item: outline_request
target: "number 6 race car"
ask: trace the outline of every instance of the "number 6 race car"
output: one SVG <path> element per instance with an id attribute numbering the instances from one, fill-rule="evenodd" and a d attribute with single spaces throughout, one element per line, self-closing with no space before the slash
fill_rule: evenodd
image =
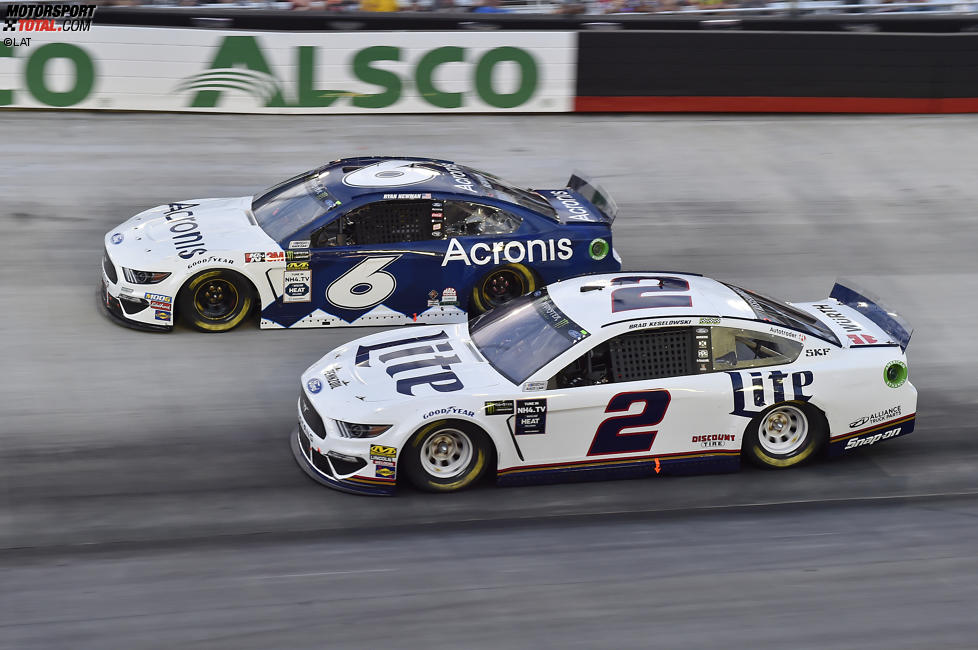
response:
<path id="1" fill-rule="evenodd" d="M 185 200 L 156 207 L 134 216 L 105 236 L 101 296 L 110 314 L 126 325 L 144 329 L 171 330 L 176 316 L 202 331 L 226 331 L 242 323 L 257 307 L 262 328 L 462 322 L 470 311 L 479 313 L 551 282 L 588 271 L 617 271 L 621 260 L 612 248 L 611 228 L 617 209 L 613 201 L 595 185 L 575 174 L 565 189 L 533 191 L 517 188 L 492 175 L 440 159 L 369 157 L 338 160 L 294 177 L 254 197 Z"/>
<path id="2" fill-rule="evenodd" d="M 290 436 L 296 461 L 313 479 L 340 490 L 368 494 L 392 494 L 398 475 L 424 490 L 449 491 L 466 487 L 490 470 L 501 484 L 579 478 L 646 476 L 736 470 L 743 458 L 767 468 L 789 468 L 810 459 L 822 449 L 835 456 L 913 432 L 917 393 L 908 380 L 905 350 L 912 332 L 899 317 L 862 293 L 836 283 L 828 300 L 789 304 L 701 276 L 658 272 L 596 275 L 565 280 L 513 300 L 464 324 L 395 330 L 358 339 L 327 354 L 302 374 L 298 426 Z"/>

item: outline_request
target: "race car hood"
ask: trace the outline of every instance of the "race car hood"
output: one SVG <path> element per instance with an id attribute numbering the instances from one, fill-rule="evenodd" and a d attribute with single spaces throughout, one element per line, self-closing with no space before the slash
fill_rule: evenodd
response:
<path id="1" fill-rule="evenodd" d="M 136 268 L 147 268 L 147 264 L 168 259 L 198 260 L 212 253 L 222 251 L 273 250 L 279 247 L 257 225 L 250 213 L 251 196 L 230 198 L 194 199 L 160 205 L 136 215 L 105 235 L 105 245 L 115 262 Z"/>
<path id="2" fill-rule="evenodd" d="M 356 411 L 371 403 L 400 401 L 404 402 L 425 401 L 433 396 L 448 397 L 458 391 L 490 392 L 492 386 L 512 386 L 479 355 L 468 339 L 467 326 L 463 325 L 434 326 L 393 330 L 361 338 L 328 353 L 302 375 L 303 386 L 319 409 L 315 393 L 321 393 L 329 403 L 329 410 L 335 412 L 339 402 Z"/>
<path id="3" fill-rule="evenodd" d="M 813 315 L 833 331 L 845 347 L 856 347 L 870 345 L 890 345 L 900 343 L 892 336 L 863 314 L 848 306 L 831 299 L 809 303 L 790 303 L 795 307 Z"/>

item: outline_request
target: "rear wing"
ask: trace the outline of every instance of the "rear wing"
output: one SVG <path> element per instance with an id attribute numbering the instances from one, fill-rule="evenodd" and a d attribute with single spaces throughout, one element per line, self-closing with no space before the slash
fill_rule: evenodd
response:
<path id="1" fill-rule="evenodd" d="M 617 215 L 618 207 L 612 197 L 598 184 L 585 176 L 581 172 L 575 171 L 571 176 L 567 184 L 568 189 L 575 191 L 597 208 L 607 221 L 609 225 L 613 222 Z"/>
<path id="2" fill-rule="evenodd" d="M 837 281 L 830 293 L 830 297 L 855 310 L 865 316 L 893 338 L 900 345 L 901 349 L 905 351 L 909 343 L 913 330 L 903 318 L 889 309 L 879 300 L 861 288 L 854 288 L 853 283 L 846 281 L 846 286 Z"/>

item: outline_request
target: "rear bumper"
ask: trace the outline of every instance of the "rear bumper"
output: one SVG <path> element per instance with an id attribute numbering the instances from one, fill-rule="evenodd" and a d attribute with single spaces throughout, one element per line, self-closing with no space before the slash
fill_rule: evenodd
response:
<path id="1" fill-rule="evenodd" d="M 301 426 L 296 426 L 290 434 L 290 445 L 296 461 L 308 476 L 319 483 L 340 491 L 357 494 L 380 496 L 390 496 L 394 494 L 396 484 L 393 478 L 388 479 L 379 477 L 375 478 L 357 474 L 339 477 L 332 461 L 320 448 L 313 446 L 311 438 L 303 430 Z M 375 466 L 368 463 L 363 469 L 364 472 L 373 470 Z"/>
<path id="2" fill-rule="evenodd" d="M 841 434 L 830 439 L 828 447 L 829 456 L 836 457 L 849 453 L 857 449 L 875 445 L 877 443 L 912 433 L 914 431 L 916 412 L 883 423 L 877 424 L 854 431 Z"/>

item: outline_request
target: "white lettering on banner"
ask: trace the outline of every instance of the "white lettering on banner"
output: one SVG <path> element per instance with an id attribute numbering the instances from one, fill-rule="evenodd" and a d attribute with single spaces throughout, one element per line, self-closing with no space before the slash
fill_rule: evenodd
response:
<path id="1" fill-rule="evenodd" d="M 571 31 L 419 32 L 367 31 L 296 32 L 209 30 L 95 25 L 85 33 L 35 32 L 30 47 L 6 57 L 0 47 L 0 107 L 201 112 L 313 114 L 488 112 L 571 112 L 574 104 L 578 37 Z M 459 192 L 472 193 L 475 178 L 456 178 Z M 134 83 L 132 61 L 143 61 L 138 80 Z"/>
<path id="2" fill-rule="evenodd" d="M 489 264 L 498 265 L 502 263 L 543 262 L 559 260 L 563 261 L 571 259 L 573 255 L 573 242 L 567 238 L 544 240 L 497 242 L 488 243 L 480 242 L 472 244 L 467 252 L 459 239 L 451 238 L 440 266 L 446 266 L 449 262 L 460 261 L 468 266 L 475 265 L 479 266 Z"/>

